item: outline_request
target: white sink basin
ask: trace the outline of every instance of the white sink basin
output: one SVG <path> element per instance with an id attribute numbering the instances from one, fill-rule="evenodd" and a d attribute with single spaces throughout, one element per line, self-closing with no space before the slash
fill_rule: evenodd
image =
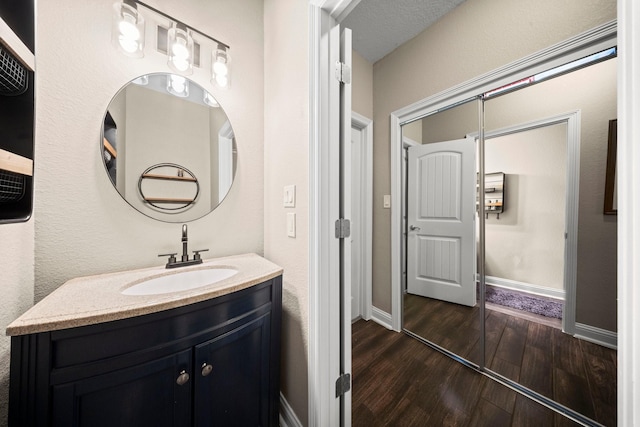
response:
<path id="1" fill-rule="evenodd" d="M 124 289 L 121 293 L 125 295 L 151 295 L 164 294 L 194 289 L 211 285 L 235 275 L 238 271 L 231 268 L 211 268 L 207 269 L 202 269 L 178 272 L 151 278 Z"/>

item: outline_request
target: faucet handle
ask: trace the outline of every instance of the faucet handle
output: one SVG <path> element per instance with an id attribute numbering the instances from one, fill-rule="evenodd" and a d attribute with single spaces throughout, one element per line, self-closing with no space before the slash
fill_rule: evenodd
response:
<path id="1" fill-rule="evenodd" d="M 201 258 L 200 252 L 204 252 L 210 250 L 208 249 L 202 249 L 200 250 L 194 250 L 194 255 L 193 259 L 196 260 L 200 260 Z"/>
<path id="2" fill-rule="evenodd" d="M 171 264 L 176 263 L 176 257 L 177 253 L 170 253 L 166 254 L 159 254 L 158 257 L 164 257 L 168 256 L 169 257 L 168 262 L 168 264 Z"/>

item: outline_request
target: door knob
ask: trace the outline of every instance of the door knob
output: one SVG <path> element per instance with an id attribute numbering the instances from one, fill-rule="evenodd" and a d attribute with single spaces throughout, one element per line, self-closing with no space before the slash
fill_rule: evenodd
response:
<path id="1" fill-rule="evenodd" d="M 176 381 L 177 384 L 181 386 L 185 384 L 189 381 L 190 376 L 189 375 L 185 370 L 182 370 Z"/>
<path id="2" fill-rule="evenodd" d="M 213 368 L 212 365 L 206 363 L 206 362 L 202 364 L 202 369 L 201 373 L 204 378 L 210 374 L 211 374 Z"/>
<path id="3" fill-rule="evenodd" d="M 410 230 L 415 231 L 420 231 L 420 227 L 419 227 L 412 225 L 408 228 L 410 228 Z"/>

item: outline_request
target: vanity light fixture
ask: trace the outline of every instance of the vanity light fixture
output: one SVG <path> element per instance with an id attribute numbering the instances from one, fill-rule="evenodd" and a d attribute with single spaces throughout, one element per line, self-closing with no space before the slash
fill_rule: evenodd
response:
<path id="1" fill-rule="evenodd" d="M 226 46 L 219 44 L 216 49 L 212 53 L 211 67 L 212 83 L 221 88 L 229 88 L 229 54 Z"/>
<path id="2" fill-rule="evenodd" d="M 115 3 L 113 9 L 114 15 L 112 33 L 112 42 L 121 52 L 128 56 L 135 57 L 141 57 L 144 55 L 143 51 L 144 47 L 145 33 L 144 17 L 138 12 L 137 5 L 133 2 L 129 0 L 124 0 L 123 2 Z"/>
<path id="3" fill-rule="evenodd" d="M 113 43 L 117 48 L 128 56 L 143 57 L 145 26 L 144 13 L 149 23 L 154 23 L 158 28 L 157 51 L 168 55 L 167 63 L 172 72 L 181 75 L 191 75 L 194 71 L 194 67 L 202 67 L 209 70 L 211 83 L 220 88 L 227 89 L 230 85 L 229 61 L 230 62 L 229 45 L 221 42 L 145 3 L 134 0 L 122 0 L 114 3 L 114 23 L 112 31 Z M 159 36 L 166 33 L 166 38 Z M 211 56 L 204 52 L 211 51 Z"/>
<path id="4" fill-rule="evenodd" d="M 178 75 L 173 74 L 169 74 L 167 77 L 167 91 L 173 95 L 178 97 L 185 98 L 189 96 L 189 82 L 185 77 Z"/>
<path id="5" fill-rule="evenodd" d="M 189 29 L 182 24 L 174 23 L 172 27 L 168 32 L 167 55 L 168 53 L 168 64 L 171 69 L 176 72 L 188 75 L 193 73 L 193 66 L 194 42 Z"/>

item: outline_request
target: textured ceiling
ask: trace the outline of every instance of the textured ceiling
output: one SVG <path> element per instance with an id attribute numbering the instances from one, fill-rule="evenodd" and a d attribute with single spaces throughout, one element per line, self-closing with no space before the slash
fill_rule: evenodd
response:
<path id="1" fill-rule="evenodd" d="M 353 47 L 356 51 L 370 62 L 374 63 L 404 43 L 417 35 L 465 0 L 361 0 L 342 22 L 343 26 L 353 30 Z"/>

